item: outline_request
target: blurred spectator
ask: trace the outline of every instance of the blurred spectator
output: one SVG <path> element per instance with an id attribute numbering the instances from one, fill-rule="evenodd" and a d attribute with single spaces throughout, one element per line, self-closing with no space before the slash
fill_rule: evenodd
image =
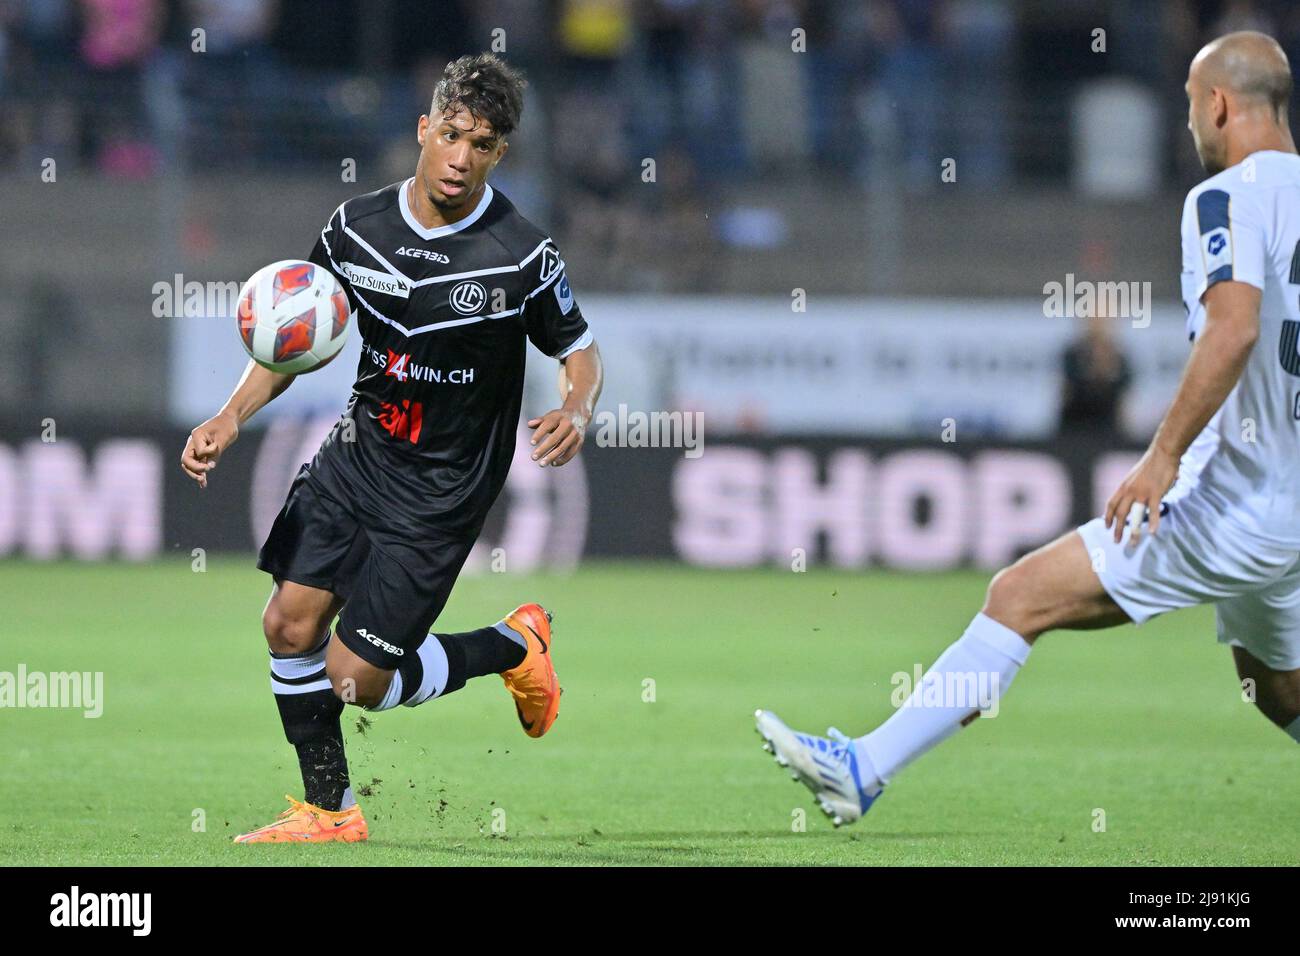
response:
<path id="1" fill-rule="evenodd" d="M 870 25 L 878 62 L 878 83 L 893 107 L 904 168 L 904 181 L 910 189 L 919 191 L 934 188 L 939 182 L 939 161 L 942 155 L 938 151 L 944 53 L 940 45 L 942 20 L 946 4 L 935 0 L 875 0 L 870 6 Z"/>
<path id="2" fill-rule="evenodd" d="M 362 63 L 365 67 L 405 71 L 419 61 L 431 56 L 450 60 L 464 53 L 486 50 L 492 41 L 491 28 L 506 26 L 504 21 L 480 19 L 481 29 L 476 33 L 472 28 L 475 13 L 484 14 L 479 6 L 491 6 L 482 0 L 387 0 L 391 10 L 387 15 L 390 20 L 383 33 L 378 33 L 370 40 L 375 49 L 362 52 Z M 512 28 L 505 31 L 506 50 L 512 62 L 521 66 L 519 55 L 528 49 L 521 30 Z M 374 17 L 379 4 L 357 4 L 363 11 L 362 24 Z"/>
<path id="3" fill-rule="evenodd" d="M 562 93 L 553 99 L 552 160 L 559 180 L 587 184 L 605 194 L 635 177 L 637 171 L 629 159 L 625 139 L 626 103 L 616 79 L 620 60 L 632 39 L 631 5 L 623 0 L 563 0 L 557 27 L 558 47 L 563 56 Z"/>
<path id="4" fill-rule="evenodd" d="M 1222 12 L 1212 23 L 1205 41 L 1232 32 L 1248 30 L 1274 34 L 1276 27 L 1271 13 L 1264 5 L 1251 0 L 1229 0 L 1222 7 Z"/>
<path id="5" fill-rule="evenodd" d="M 79 49 L 88 77 L 88 108 L 83 128 L 89 139 L 88 148 L 104 173 L 138 178 L 151 174 L 158 161 L 142 86 L 144 68 L 157 49 L 162 32 L 164 16 L 161 0 L 80 0 L 83 23 Z"/>
<path id="6" fill-rule="evenodd" d="M 962 185 L 984 188 L 1002 188 L 1011 174 L 1010 153 L 1013 125 L 1006 109 L 988 107 L 992 104 L 1015 102 L 1017 91 L 1013 88 L 1015 21 L 1010 0 L 954 0 L 945 8 L 942 34 L 948 46 L 948 68 L 944 101 L 951 105 L 947 118 L 955 138 L 952 151 L 944 154 L 957 158 Z M 933 177 L 939 158 L 931 158 L 930 173 Z"/>
<path id="7" fill-rule="evenodd" d="M 275 0 L 188 0 L 186 7 L 189 25 L 205 30 L 205 46 L 207 55 L 222 58 L 244 57 L 248 58 L 266 56 L 267 43 L 275 22 L 278 4 Z"/>
<path id="8" fill-rule="evenodd" d="M 694 92 L 690 83 L 692 52 L 692 35 L 698 30 L 703 4 L 697 0 L 646 0 L 638 6 L 641 68 L 642 74 L 633 116 L 634 151 L 644 156 L 652 156 L 666 144 L 681 144 L 687 140 Z"/>
<path id="9" fill-rule="evenodd" d="M 273 121 L 268 107 L 276 101 L 275 58 L 269 42 L 279 13 L 277 0 L 185 0 L 184 19 L 186 39 L 193 44 L 192 30 L 203 29 L 203 50 L 185 59 L 189 66 L 189 109 L 195 141 L 190 145 L 195 154 L 207 157 L 273 156 L 280 126 Z"/>
<path id="10" fill-rule="evenodd" d="M 630 0 L 562 0 L 557 31 L 560 51 L 565 56 L 569 80 L 572 85 L 589 85 L 596 88 L 613 80 L 618 62 L 631 44 L 633 25 Z"/>
<path id="11" fill-rule="evenodd" d="M 1116 345 L 1109 324 L 1112 320 L 1104 315 L 1095 315 L 1085 320 L 1085 332 L 1067 347 L 1062 357 L 1063 393 L 1059 430 L 1064 435 L 1084 431 L 1105 436 L 1118 436 L 1120 407 L 1132 379 L 1130 363 Z"/>
<path id="12" fill-rule="evenodd" d="M 808 104 L 814 161 L 821 170 L 853 172 L 863 146 L 861 125 L 856 122 L 856 98 L 861 91 L 862 79 L 867 67 L 868 28 L 867 7 L 856 0 L 807 0 L 803 22 L 807 32 L 808 47 L 806 56 L 809 90 Z"/>

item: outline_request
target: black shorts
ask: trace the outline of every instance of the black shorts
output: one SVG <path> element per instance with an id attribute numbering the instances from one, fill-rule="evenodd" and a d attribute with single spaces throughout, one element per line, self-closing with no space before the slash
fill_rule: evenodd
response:
<path id="1" fill-rule="evenodd" d="M 476 536 L 422 533 L 419 540 L 407 540 L 411 535 L 384 528 L 362 527 L 351 508 L 324 493 L 305 467 L 299 472 L 259 554 L 258 567 L 279 579 L 329 591 L 345 600 L 336 631 L 343 643 L 361 658 L 378 667 L 392 671 L 421 643 L 446 603 L 456 579 L 473 546 Z"/>

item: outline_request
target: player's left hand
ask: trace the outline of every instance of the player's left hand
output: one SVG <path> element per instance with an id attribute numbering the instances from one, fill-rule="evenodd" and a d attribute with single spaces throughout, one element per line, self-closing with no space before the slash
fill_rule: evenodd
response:
<path id="1" fill-rule="evenodd" d="M 1142 511 L 1148 516 L 1150 534 L 1155 535 L 1160 521 L 1161 500 L 1177 479 L 1179 462 L 1177 458 L 1152 445 L 1121 483 L 1109 501 L 1105 513 L 1105 527 L 1114 527 L 1114 541 L 1120 543 L 1127 518 L 1131 525 L 1130 544 L 1140 539 Z"/>
<path id="2" fill-rule="evenodd" d="M 586 416 L 577 410 L 555 409 L 540 417 L 530 419 L 527 424 L 534 429 L 531 443 L 534 447 L 531 457 L 541 467 L 563 465 L 576 456 L 583 443 L 588 422 Z"/>

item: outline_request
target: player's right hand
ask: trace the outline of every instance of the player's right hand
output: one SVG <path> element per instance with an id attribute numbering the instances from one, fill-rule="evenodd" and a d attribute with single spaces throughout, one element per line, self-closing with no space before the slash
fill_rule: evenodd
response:
<path id="1" fill-rule="evenodd" d="M 1163 451 L 1154 442 L 1121 483 L 1110 499 L 1104 514 L 1105 528 L 1113 528 L 1114 541 L 1119 544 L 1125 527 L 1130 528 L 1129 545 L 1136 545 L 1142 534 L 1142 517 L 1147 516 L 1149 533 L 1154 537 L 1160 524 L 1162 500 L 1176 481 L 1179 468 L 1179 459 Z"/>
<path id="2" fill-rule="evenodd" d="M 207 486 L 207 474 L 214 468 L 220 456 L 238 437 L 238 422 L 233 414 L 222 412 L 193 429 L 186 443 L 180 462 L 183 470 L 203 488 Z"/>

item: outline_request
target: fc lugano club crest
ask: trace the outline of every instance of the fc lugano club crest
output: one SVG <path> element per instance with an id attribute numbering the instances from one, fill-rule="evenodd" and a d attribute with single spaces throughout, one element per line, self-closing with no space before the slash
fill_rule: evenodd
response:
<path id="1" fill-rule="evenodd" d="M 467 316 L 477 314 L 483 307 L 488 299 L 484 286 L 477 281 L 467 280 L 456 285 L 449 294 L 449 301 L 454 311 Z"/>

